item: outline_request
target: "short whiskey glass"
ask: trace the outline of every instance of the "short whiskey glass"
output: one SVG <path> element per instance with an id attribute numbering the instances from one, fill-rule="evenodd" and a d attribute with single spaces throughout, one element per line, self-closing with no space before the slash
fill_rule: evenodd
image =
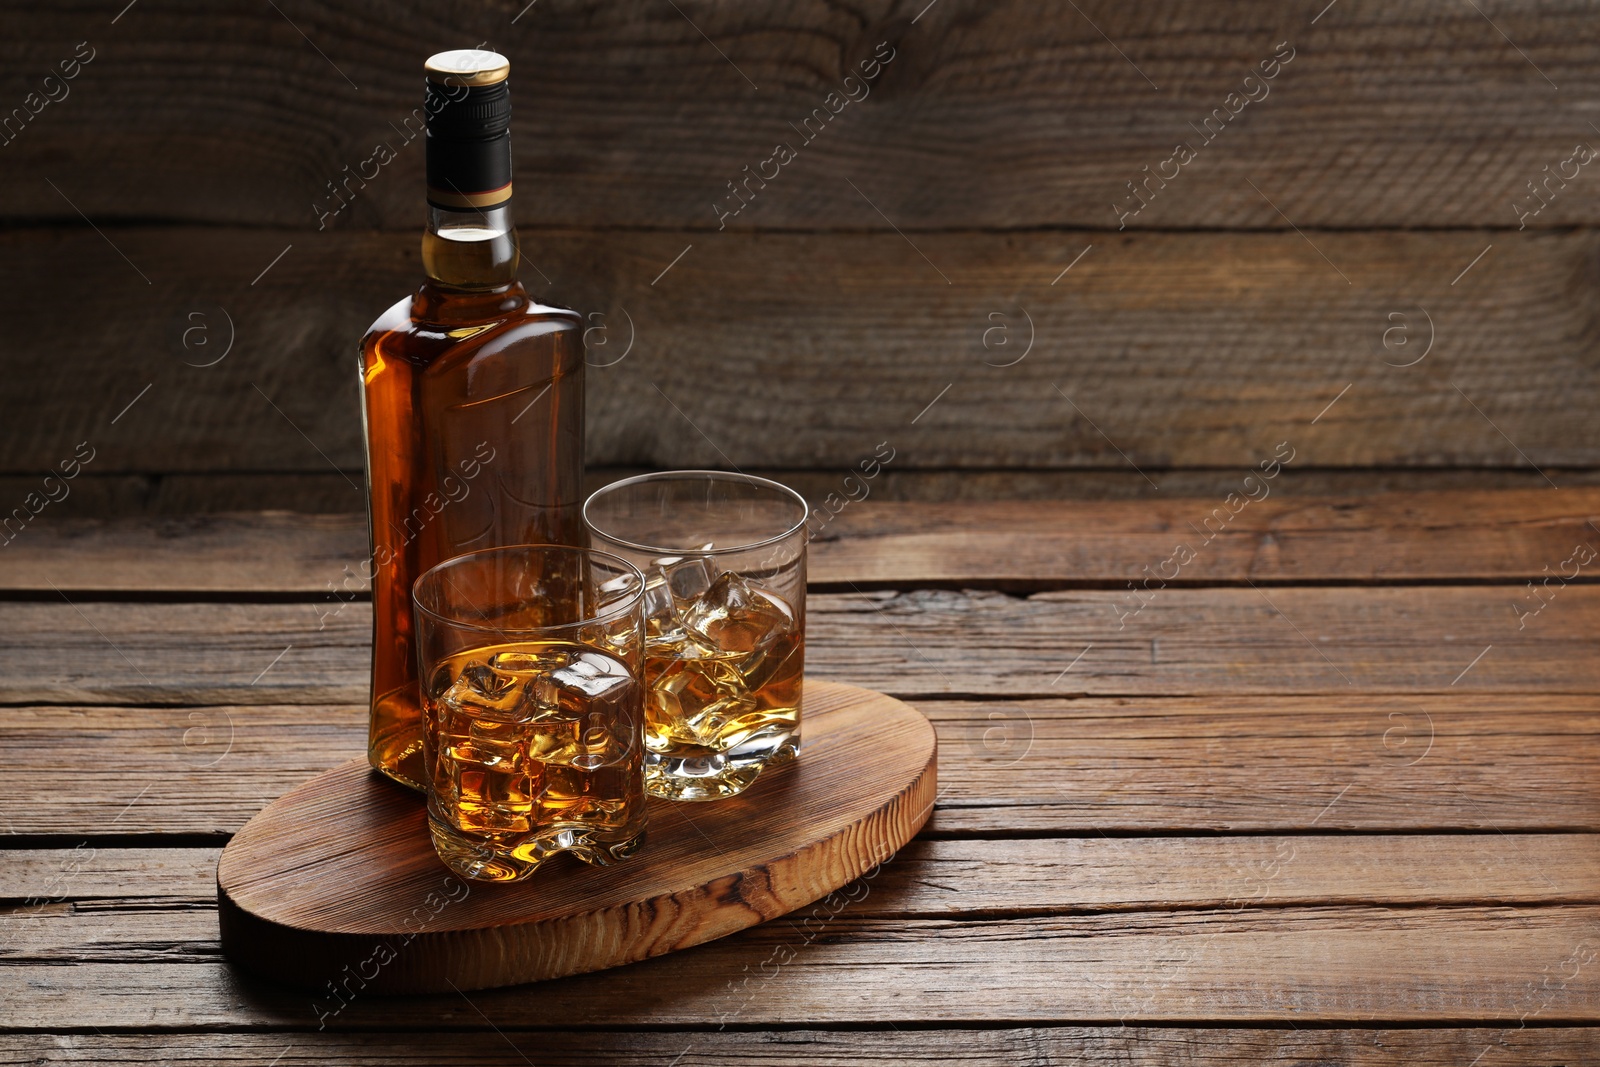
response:
<path id="1" fill-rule="evenodd" d="M 468 553 L 440 563 L 418 578 L 413 593 L 421 686 L 426 722 L 424 760 L 428 781 L 430 834 L 439 857 L 461 876 L 490 882 L 527 879 L 550 856 L 567 851 L 588 864 L 608 865 L 631 856 L 643 843 L 645 816 L 643 725 L 644 577 L 630 562 L 606 553 L 555 545 L 523 545 Z"/>
<path id="2" fill-rule="evenodd" d="M 804 651 L 806 524 L 808 505 L 798 493 L 774 481 L 742 474 L 693 470 L 652 473 L 619 481 L 590 495 L 583 512 L 592 544 L 631 561 L 643 572 L 645 585 L 645 776 L 650 794 L 672 800 L 711 800 L 738 795 L 766 768 L 798 756 Z"/>

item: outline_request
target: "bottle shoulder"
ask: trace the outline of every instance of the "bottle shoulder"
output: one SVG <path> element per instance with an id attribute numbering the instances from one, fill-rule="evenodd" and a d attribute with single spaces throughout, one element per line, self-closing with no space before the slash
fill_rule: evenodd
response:
<path id="1" fill-rule="evenodd" d="M 542 303 L 531 298 L 518 285 L 505 292 L 490 293 L 452 292 L 425 284 L 416 291 L 398 300 L 375 319 L 366 332 L 366 336 L 388 333 L 455 333 L 476 328 L 536 325 L 542 332 L 582 328 L 584 320 L 580 313 L 562 306 Z"/>
<path id="2" fill-rule="evenodd" d="M 496 307 L 493 314 L 459 318 L 421 317 L 413 297 L 398 301 L 372 324 L 360 346 L 360 373 L 369 388 L 388 381 L 390 389 L 408 381 L 421 388 L 423 382 L 462 378 L 462 395 L 497 394 L 533 383 L 581 377 L 584 360 L 581 315 L 564 308 L 522 300 L 509 307 Z"/>
<path id="3" fill-rule="evenodd" d="M 431 366 L 447 356 L 467 359 L 467 353 L 505 352 L 538 338 L 549 338 L 544 344 L 562 348 L 581 348 L 577 341 L 562 334 L 579 335 L 585 323 L 581 315 L 570 309 L 533 301 L 517 286 L 514 292 L 495 294 L 450 294 L 425 286 L 386 309 L 367 329 L 360 346 L 364 369 L 370 371 L 376 362 L 398 358 L 415 366 Z"/>
<path id="4" fill-rule="evenodd" d="M 377 335 L 410 332 L 414 322 L 412 315 L 414 295 L 407 295 L 396 302 L 379 315 L 366 330 L 363 339 L 363 343 Z"/>

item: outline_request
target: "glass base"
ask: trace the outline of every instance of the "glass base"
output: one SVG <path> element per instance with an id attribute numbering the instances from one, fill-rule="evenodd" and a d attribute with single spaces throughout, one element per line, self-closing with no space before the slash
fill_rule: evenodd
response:
<path id="1" fill-rule="evenodd" d="M 650 796 L 677 801 L 707 801 L 736 796 L 749 787 L 766 767 L 780 765 L 798 758 L 800 743 L 798 730 L 791 725 L 786 724 L 748 736 L 737 746 L 720 752 L 705 746 L 677 745 L 662 751 L 647 750 L 645 761 L 646 790 Z"/>
<path id="2" fill-rule="evenodd" d="M 577 826 L 555 827 L 534 834 L 520 835 L 506 834 L 503 841 L 465 833 L 430 817 L 430 831 L 436 853 L 451 870 L 465 878 L 479 881 L 512 882 L 527 879 L 546 861 L 559 853 L 568 852 L 584 862 L 596 866 L 608 866 L 631 857 L 643 846 L 646 831 L 641 829 L 629 836 L 612 836 L 590 827 Z"/>

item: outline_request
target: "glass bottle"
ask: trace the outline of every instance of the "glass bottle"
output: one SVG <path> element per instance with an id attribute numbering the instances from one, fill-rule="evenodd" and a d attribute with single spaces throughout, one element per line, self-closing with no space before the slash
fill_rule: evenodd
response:
<path id="1" fill-rule="evenodd" d="M 529 543 L 585 544 L 581 515 L 584 356 L 580 315 L 533 302 L 517 279 L 519 252 L 510 212 L 509 63 L 493 52 L 462 50 L 432 56 L 426 66 L 428 221 L 421 245 L 426 278 L 420 288 L 388 309 L 369 329 L 360 345 L 374 616 L 369 758 L 373 767 L 407 786 L 423 789 L 424 718 L 419 696 L 411 593 L 416 578 L 438 562 L 477 549 Z"/>

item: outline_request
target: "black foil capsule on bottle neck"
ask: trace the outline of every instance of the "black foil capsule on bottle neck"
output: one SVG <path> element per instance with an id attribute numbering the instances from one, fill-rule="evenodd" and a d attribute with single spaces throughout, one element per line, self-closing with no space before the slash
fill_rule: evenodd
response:
<path id="1" fill-rule="evenodd" d="M 427 195 L 430 205 L 449 210 L 479 210 L 505 203 L 511 197 L 511 183 L 509 62 L 497 54 L 473 49 L 441 53 L 428 60 L 425 98 Z"/>

